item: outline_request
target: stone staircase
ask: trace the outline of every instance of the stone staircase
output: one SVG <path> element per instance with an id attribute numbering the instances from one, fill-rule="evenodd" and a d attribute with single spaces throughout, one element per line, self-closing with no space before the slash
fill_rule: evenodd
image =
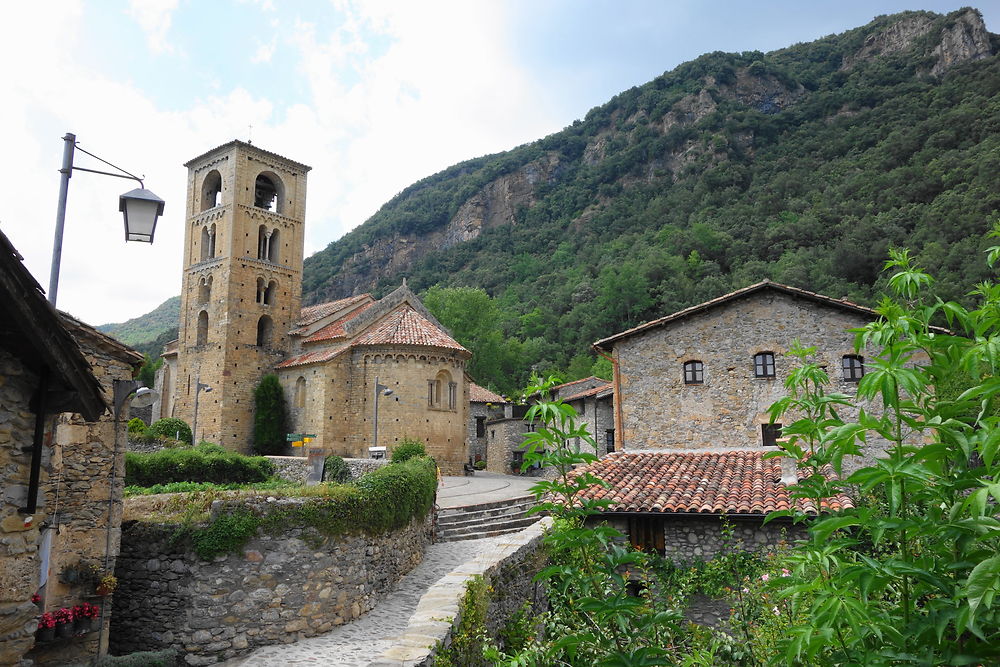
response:
<path id="1" fill-rule="evenodd" d="M 541 519 L 541 514 L 527 514 L 528 510 L 536 504 L 535 496 L 523 496 L 499 501 L 442 509 L 438 511 L 436 541 L 445 542 L 485 538 L 519 531 Z"/>

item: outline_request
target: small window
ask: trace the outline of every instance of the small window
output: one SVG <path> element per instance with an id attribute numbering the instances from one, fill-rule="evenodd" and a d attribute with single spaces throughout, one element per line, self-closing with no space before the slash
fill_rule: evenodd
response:
<path id="1" fill-rule="evenodd" d="M 200 346 L 207 344 L 208 329 L 209 319 L 207 311 L 203 310 L 198 314 L 196 334 L 196 345 Z"/>
<path id="2" fill-rule="evenodd" d="M 457 382 L 449 382 L 448 387 L 448 406 L 450 410 L 456 410 L 457 406 Z"/>
<path id="3" fill-rule="evenodd" d="M 690 361 L 684 362 L 683 367 L 685 384 L 702 384 L 704 380 L 704 369 L 703 362 L 696 360 L 692 360 Z"/>
<path id="4" fill-rule="evenodd" d="M 663 519 L 655 518 L 638 517 L 629 519 L 629 538 L 631 543 L 635 548 L 647 552 L 656 552 L 662 556 L 665 552 L 665 535 Z"/>
<path id="5" fill-rule="evenodd" d="M 755 377 L 762 378 L 771 378 L 775 377 L 775 361 L 773 352 L 761 352 L 754 355 L 754 367 Z"/>
<path id="6" fill-rule="evenodd" d="M 257 333 L 256 344 L 260 347 L 270 347 L 273 328 L 273 323 L 270 317 L 264 315 L 259 319 L 257 327 Z"/>
<path id="7" fill-rule="evenodd" d="M 762 441 L 763 447 L 777 447 L 777 441 L 781 436 L 781 431 L 782 425 L 778 423 L 761 424 Z"/>
<path id="8" fill-rule="evenodd" d="M 615 451 L 615 429 L 606 429 L 606 451 L 610 453 Z"/>
<path id="9" fill-rule="evenodd" d="M 843 355 L 842 362 L 843 380 L 850 382 L 858 382 L 864 376 L 864 362 L 863 357 L 856 355 Z"/>
<path id="10" fill-rule="evenodd" d="M 485 426 L 486 420 L 486 416 L 476 416 L 476 437 L 481 438 L 485 436 L 486 432 Z"/>
<path id="11" fill-rule="evenodd" d="M 306 397 L 306 379 L 301 375 L 296 382 L 294 398 L 294 404 L 296 408 L 304 408 Z"/>

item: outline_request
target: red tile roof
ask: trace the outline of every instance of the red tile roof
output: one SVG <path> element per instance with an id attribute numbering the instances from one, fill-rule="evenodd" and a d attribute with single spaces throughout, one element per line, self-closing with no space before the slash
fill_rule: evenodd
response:
<path id="1" fill-rule="evenodd" d="M 448 334 L 421 315 L 407 303 L 402 303 L 374 325 L 366 330 L 351 342 L 352 346 L 361 345 L 416 345 L 452 349 L 471 354 Z"/>
<path id="2" fill-rule="evenodd" d="M 275 368 L 286 368 L 308 364 L 328 361 L 348 349 L 349 345 L 341 345 L 334 347 L 325 347 L 321 349 L 291 357 L 276 365 Z"/>
<path id="3" fill-rule="evenodd" d="M 588 377 L 554 386 L 551 389 L 551 391 L 558 392 L 566 388 L 582 383 L 590 381 L 595 381 L 603 383 L 606 383 L 606 381 L 600 378 L 593 376 Z"/>
<path id="4" fill-rule="evenodd" d="M 308 337 L 303 339 L 302 343 L 310 343 L 334 339 L 346 336 L 344 328 L 345 323 L 355 318 L 372 306 L 374 302 L 368 303 L 363 303 L 354 310 L 346 315 L 323 327 Z"/>
<path id="5" fill-rule="evenodd" d="M 495 403 L 502 404 L 507 402 L 503 397 L 489 390 L 474 383 L 469 382 L 470 398 L 470 402 L 487 403 Z"/>
<path id="6" fill-rule="evenodd" d="M 772 511 L 790 509 L 795 502 L 804 512 L 816 514 L 815 504 L 810 500 L 792 499 L 786 486 L 781 481 L 781 458 L 764 459 L 764 450 L 719 452 L 657 452 L 613 453 L 579 470 L 589 472 L 611 484 L 611 488 L 605 489 L 595 485 L 581 493 L 583 497 L 612 500 L 605 512 L 631 512 L 677 514 L 719 514 L 763 516 Z M 853 507 L 850 498 L 842 494 L 823 501 L 823 511 L 833 511 Z M 834 476 L 831 469 L 824 474 Z"/>
<path id="7" fill-rule="evenodd" d="M 302 308 L 298 320 L 295 322 L 295 326 L 300 328 L 308 326 L 317 322 L 324 317 L 336 313 L 352 304 L 366 300 L 374 301 L 370 294 L 362 294 L 330 302 L 326 302 Z"/>
<path id="8" fill-rule="evenodd" d="M 607 392 L 611 390 L 613 386 L 609 383 L 605 382 L 602 384 L 592 388 L 583 390 L 577 393 L 564 397 L 559 397 L 563 402 L 567 402 L 601 394 L 603 392 Z"/>

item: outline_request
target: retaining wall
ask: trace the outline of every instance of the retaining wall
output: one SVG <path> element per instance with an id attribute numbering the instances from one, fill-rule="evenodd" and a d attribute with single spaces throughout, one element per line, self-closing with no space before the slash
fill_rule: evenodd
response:
<path id="1" fill-rule="evenodd" d="M 184 544 L 173 539 L 177 526 L 128 522 L 123 529 L 122 547 L 116 570 L 120 585 L 114 597 L 114 611 L 111 629 L 111 653 L 119 655 L 142 650 L 177 649 L 187 665 L 206 665 L 249 652 L 261 646 L 294 641 L 321 634 L 374 608 L 406 573 L 421 561 L 430 533 L 431 514 L 401 530 L 378 536 L 354 535 L 331 538 L 318 545 L 315 530 L 294 528 L 279 536 L 262 535 L 252 539 L 237 553 L 217 557 L 209 563 L 200 559 Z"/>

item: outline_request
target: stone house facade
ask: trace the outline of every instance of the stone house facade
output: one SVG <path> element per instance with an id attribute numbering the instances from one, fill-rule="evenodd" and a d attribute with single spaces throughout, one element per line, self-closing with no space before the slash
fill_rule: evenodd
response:
<path id="1" fill-rule="evenodd" d="M 390 447 L 406 438 L 421 439 L 446 471 L 456 471 L 467 461 L 466 431 L 469 407 L 465 365 L 471 353 L 456 343 L 405 285 L 378 301 L 366 294 L 301 309 L 307 166 L 249 144 L 233 140 L 188 162 L 188 193 L 179 337 L 165 347 L 164 364 L 156 379 L 162 398 L 152 417 L 175 416 L 195 427 L 196 436 L 244 453 L 252 448 L 254 389 L 265 374 L 276 371 L 285 390 L 292 432 L 316 435 L 308 447 L 347 457 L 368 457 L 370 447 Z M 375 408 L 376 384 L 380 387 L 378 419 Z"/>
<path id="2" fill-rule="evenodd" d="M 487 460 L 488 443 L 487 430 L 487 423 L 493 420 L 502 419 L 505 407 L 508 403 L 505 398 L 470 381 L 469 386 L 469 417 L 467 433 L 467 444 L 470 457 L 474 463 Z"/>
<path id="3" fill-rule="evenodd" d="M 115 380 L 130 378 L 142 356 L 50 306 L 7 238 L 0 232 L 0 319 L 4 324 L 0 344 L 0 475 L 3 489 L 0 522 L 0 665 L 20 664 L 26 658 L 38 666 L 91 658 L 106 649 L 108 616 L 105 609 L 98 632 L 70 640 L 34 645 L 38 614 L 85 601 L 94 590 L 74 590 L 57 580 L 66 563 L 93 562 L 112 572 L 120 534 L 123 457 L 116 456 L 115 443 L 124 443 L 124 423 L 116 424 L 106 407 L 112 403 Z M 36 604 L 30 600 L 37 591 L 41 600 Z"/>

